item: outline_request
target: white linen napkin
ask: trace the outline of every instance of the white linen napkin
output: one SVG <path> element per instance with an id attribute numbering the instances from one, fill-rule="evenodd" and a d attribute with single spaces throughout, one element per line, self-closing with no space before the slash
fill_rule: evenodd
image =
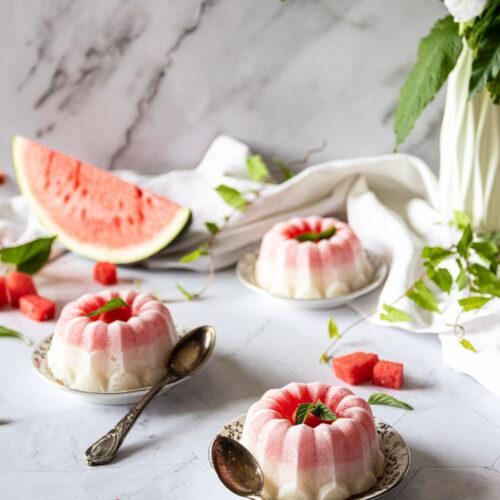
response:
<path id="1" fill-rule="evenodd" d="M 257 245 L 262 236 L 274 223 L 294 216 L 333 215 L 347 220 L 359 237 L 364 247 L 384 257 L 390 264 L 389 274 L 382 288 L 354 302 L 350 307 L 364 316 L 402 295 L 422 272 L 420 253 L 424 245 L 449 245 L 453 238 L 448 225 L 439 213 L 437 179 L 427 166 L 416 157 L 401 154 L 328 162 L 309 167 L 282 184 L 266 184 L 255 201 L 243 212 L 236 212 L 222 201 L 214 188 L 223 183 L 238 190 L 249 200 L 255 198 L 254 191 L 261 186 L 250 180 L 246 168 L 246 159 L 250 154 L 248 146 L 227 136 L 219 136 L 212 144 L 196 169 L 172 171 L 158 176 L 143 176 L 133 172 L 116 172 L 123 178 L 191 208 L 193 215 L 192 225 L 183 237 L 160 253 L 142 263 L 151 269 L 188 268 L 202 271 L 208 269 L 208 259 L 201 258 L 191 263 L 178 263 L 179 258 L 204 242 L 208 234 L 204 223 L 208 221 L 223 225 L 225 217 L 232 215 L 229 224 L 217 235 L 214 248 L 217 269 L 234 264 L 241 255 Z M 458 311 L 456 303 L 434 288 L 442 314 L 422 310 L 405 297 L 395 305 L 412 315 L 413 322 L 394 325 L 416 333 L 439 333 L 443 351 L 443 360 L 446 365 L 472 376 L 481 384 L 500 397 L 500 336 L 495 331 L 496 321 L 494 316 L 500 312 L 500 300 L 494 300 L 482 309 L 464 314 L 460 322 L 466 326 L 468 337 L 480 353 L 474 353 L 463 348 L 446 324 L 454 322 Z M 33 238 L 40 230 L 21 197 L 0 200 L 0 243 L 4 245 Z M 370 322 L 390 327 L 375 314 L 369 318 Z"/>

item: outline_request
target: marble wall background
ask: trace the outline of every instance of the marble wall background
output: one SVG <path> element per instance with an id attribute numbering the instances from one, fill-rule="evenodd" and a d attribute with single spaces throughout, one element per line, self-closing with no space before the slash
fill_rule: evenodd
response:
<path id="1" fill-rule="evenodd" d="M 415 57 L 419 39 L 428 32 L 435 20 L 446 12 L 439 0 L 312 0 L 202 0 L 4 0 L 0 5 L 0 170 L 11 172 L 10 137 L 17 132 L 109 169 L 130 168 L 151 172 L 194 166 L 216 134 L 227 133 L 250 143 L 256 151 L 288 161 L 302 156 L 305 151 L 328 139 L 328 148 L 315 159 L 342 158 L 390 152 L 393 146 L 392 117 L 400 87 Z M 438 164 L 438 139 L 444 92 L 426 112 L 402 150 L 421 156 L 436 171 Z"/>

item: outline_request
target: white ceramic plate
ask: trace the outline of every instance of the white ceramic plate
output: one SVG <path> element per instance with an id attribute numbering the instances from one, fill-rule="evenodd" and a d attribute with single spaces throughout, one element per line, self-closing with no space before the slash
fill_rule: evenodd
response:
<path id="1" fill-rule="evenodd" d="M 103 405 L 128 405 L 137 403 L 148 391 L 150 387 L 109 393 L 89 392 L 73 389 L 67 387 L 55 378 L 48 366 L 46 357 L 53 335 L 51 334 L 40 342 L 35 348 L 32 355 L 32 364 L 37 374 L 53 386 L 69 395 L 77 398 L 87 403 Z M 164 387 L 159 394 L 163 394 L 176 384 L 180 383 L 188 378 L 187 377 Z M 189 330 L 182 326 L 177 325 L 175 326 L 179 336 L 185 335 Z"/>
<path id="2" fill-rule="evenodd" d="M 377 480 L 376 485 L 366 492 L 351 496 L 348 500 L 367 500 L 377 498 L 385 494 L 402 480 L 408 471 L 410 464 L 410 453 L 408 447 L 399 433 L 388 424 L 374 416 L 375 425 L 381 447 L 385 457 L 385 469 L 383 473 Z M 240 441 L 241 440 L 246 414 L 226 424 L 219 432 L 218 435 L 226 436 Z M 212 440 L 209 450 L 209 460 L 210 460 L 213 442 Z"/>
<path id="3" fill-rule="evenodd" d="M 301 299 L 285 297 L 273 294 L 259 286 L 256 281 L 255 274 L 255 268 L 258 255 L 258 248 L 246 254 L 239 259 L 236 269 L 237 276 L 240 282 L 252 290 L 297 308 L 312 309 L 334 308 L 344 306 L 359 297 L 369 293 L 381 285 L 387 274 L 388 267 L 385 261 L 380 257 L 370 251 L 366 251 L 367 256 L 374 269 L 373 278 L 368 284 L 361 288 L 345 295 L 329 299 Z"/>

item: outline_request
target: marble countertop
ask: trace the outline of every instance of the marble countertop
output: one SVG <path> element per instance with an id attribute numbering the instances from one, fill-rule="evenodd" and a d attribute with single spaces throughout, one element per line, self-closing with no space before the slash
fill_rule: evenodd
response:
<path id="1" fill-rule="evenodd" d="M 282 386 L 291 381 L 339 383 L 330 367 L 318 363 L 319 356 L 326 346 L 328 318 L 332 313 L 341 329 L 358 317 L 347 307 L 328 312 L 296 310 L 251 292 L 238 283 L 233 269 L 217 273 L 214 282 L 202 300 L 170 305 L 175 322 L 189 326 L 212 324 L 218 333 L 215 354 L 203 372 L 154 400 L 145 411 L 127 438 L 117 459 L 107 466 L 92 468 L 85 464 L 84 450 L 122 417 L 126 407 L 96 406 L 81 402 L 52 387 L 36 375 L 30 364 L 31 349 L 18 339 L 1 338 L 0 371 L 0 489 L 5 500 L 17 499 L 84 500 L 235 499 L 220 483 L 208 463 L 208 447 L 212 438 L 223 425 L 243 413 L 267 389 Z M 374 414 L 392 425 L 402 434 L 411 451 L 412 463 L 408 476 L 386 498 L 403 500 L 496 499 L 500 490 L 500 401 L 469 377 L 446 368 L 442 364 L 438 339 L 432 335 L 418 335 L 365 323 L 349 333 L 339 346 L 338 355 L 360 349 L 375 352 L 382 358 L 404 362 L 406 378 L 403 390 L 391 392 L 416 408 L 413 412 L 390 407 L 373 406 Z M 35 278 L 40 293 L 56 299 L 59 310 L 66 301 L 74 299 L 84 291 L 97 291 L 101 288 L 91 278 L 92 262 L 67 254 L 45 267 Z M 120 267 L 118 289 L 132 287 L 134 278 L 139 280 L 144 291 L 156 291 L 163 297 L 178 297 L 175 280 L 189 290 L 196 290 L 203 282 L 205 275 L 186 272 L 156 272 Z M 5 309 L 1 314 L 2 325 L 23 331 L 36 343 L 53 330 L 55 322 L 35 323 L 21 316 L 17 311 Z M 359 385 L 354 391 L 365 398 L 378 389 L 369 385 Z"/>

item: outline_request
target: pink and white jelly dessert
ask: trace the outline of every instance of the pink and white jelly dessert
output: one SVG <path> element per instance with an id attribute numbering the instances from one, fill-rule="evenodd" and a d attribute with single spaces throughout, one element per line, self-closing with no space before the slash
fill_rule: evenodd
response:
<path id="1" fill-rule="evenodd" d="M 249 409 L 244 426 L 242 444 L 248 448 L 261 466 L 264 476 L 264 497 L 275 500 L 341 500 L 371 488 L 384 470 L 384 457 L 380 449 L 371 408 L 365 400 L 356 396 L 348 388 L 336 388 L 320 382 L 307 384 L 291 383 L 281 389 L 269 390 Z M 296 408 L 303 403 L 316 403 L 319 399 L 338 416 L 336 421 L 321 421 L 314 417 L 310 423 L 294 425 Z"/>
<path id="2" fill-rule="evenodd" d="M 304 218 L 293 218 L 286 222 L 277 223 L 263 237 L 256 266 L 256 278 L 258 285 L 276 295 L 304 299 L 334 298 L 360 288 L 369 282 L 373 273 L 372 267 L 359 240 L 349 225 L 335 218 L 323 218 L 315 216 Z M 313 241 L 300 241 L 295 238 L 305 233 L 315 232 L 320 233 L 331 228 L 335 226 L 335 233 L 329 238 Z"/>
<path id="3" fill-rule="evenodd" d="M 106 291 L 93 295 L 87 294 L 65 306 L 58 321 L 47 357 L 48 365 L 55 378 L 68 387 L 89 392 L 113 392 L 144 387 L 154 384 L 166 371 L 166 361 L 178 338 L 171 315 L 167 307 L 150 295 L 130 291 Z M 130 307 L 124 307 L 93 317 L 86 317 L 88 313 L 98 309 L 115 297 L 121 297 Z"/>

